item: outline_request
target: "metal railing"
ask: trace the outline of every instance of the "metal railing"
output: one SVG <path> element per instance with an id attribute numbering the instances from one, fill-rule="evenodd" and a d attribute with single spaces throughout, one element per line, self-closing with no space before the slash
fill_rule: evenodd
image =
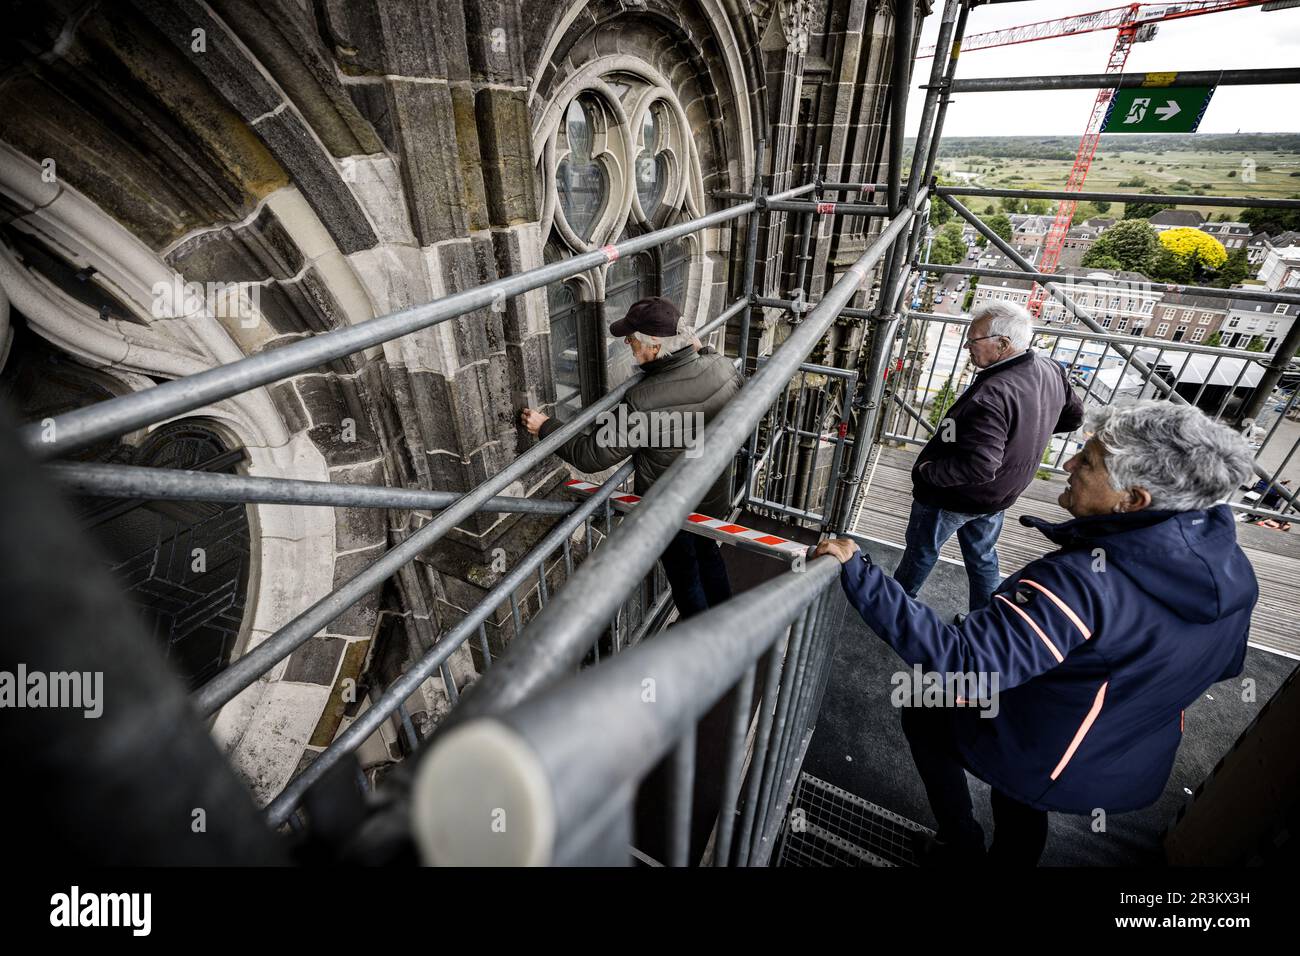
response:
<path id="1" fill-rule="evenodd" d="M 671 788 L 662 814 L 668 828 L 667 865 L 686 866 L 691 842 L 697 724 L 727 694 L 732 695 L 716 821 L 703 858 L 714 866 L 767 864 L 811 733 L 826 681 L 834 630 L 819 624 L 839 571 L 836 559 L 825 557 L 808 563 L 803 573 L 787 573 L 727 603 L 679 624 L 655 639 L 492 716 L 465 721 L 443 735 L 419 768 L 413 795 L 413 828 L 425 861 L 445 865 L 623 865 L 629 861 L 633 843 L 632 818 L 637 786 L 663 758 L 671 753 Z M 491 826 L 494 819 L 509 821 L 504 829 Z"/>
<path id="2" fill-rule="evenodd" d="M 840 471 L 846 447 L 853 447 L 848 434 L 858 376 L 856 371 L 805 362 L 768 410 L 750 439 L 749 452 L 753 466 L 749 473 L 744 498 L 745 508 L 769 515 L 786 517 L 828 530 L 835 507 L 834 497 L 845 475 Z"/>

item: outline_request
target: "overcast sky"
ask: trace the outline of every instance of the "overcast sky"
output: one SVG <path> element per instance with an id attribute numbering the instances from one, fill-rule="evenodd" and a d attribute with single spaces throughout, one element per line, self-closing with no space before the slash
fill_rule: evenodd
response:
<path id="1" fill-rule="evenodd" d="M 1125 72 L 1281 67 L 1300 67 L 1300 8 L 1264 13 L 1257 7 L 1162 23 L 1154 40 L 1132 46 Z M 1043 92 L 969 93 L 954 97 L 944 125 L 944 136 L 1082 134 L 1095 98 L 1095 90 Z M 1103 73 L 1116 33 L 1111 29 L 961 54 L 957 77 L 973 77 Z M 1224 86 L 1217 89 L 1198 131 L 1211 133 L 1300 131 L 1300 87 L 1292 86 Z M 974 8 L 968 19 L 967 36 L 1015 25 L 1120 6 L 1115 0 L 1027 0 Z M 928 81 L 932 59 L 918 61 L 908 108 L 908 133 L 915 136 L 925 94 L 915 86 Z M 923 24 L 921 45 L 934 44 L 944 2 L 935 0 L 934 11 Z"/>

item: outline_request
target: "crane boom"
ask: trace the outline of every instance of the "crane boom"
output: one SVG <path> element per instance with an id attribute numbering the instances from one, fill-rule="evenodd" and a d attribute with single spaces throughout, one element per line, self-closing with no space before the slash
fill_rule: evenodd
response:
<path id="1" fill-rule="evenodd" d="M 963 40 L 961 50 L 965 52 L 1118 28 L 1128 23 L 1137 25 L 1162 22 L 1194 16 L 1262 5 L 1267 0 L 1191 0 L 1191 2 L 1156 4 L 1131 4 L 1065 17 L 1035 22 L 969 36 Z M 917 59 L 931 57 L 934 52 L 934 45 L 919 48 Z"/>

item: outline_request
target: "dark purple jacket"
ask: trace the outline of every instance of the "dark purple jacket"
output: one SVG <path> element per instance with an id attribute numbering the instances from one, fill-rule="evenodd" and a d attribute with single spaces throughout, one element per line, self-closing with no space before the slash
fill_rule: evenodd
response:
<path id="1" fill-rule="evenodd" d="M 913 468 L 914 498 L 921 503 L 961 513 L 988 514 L 1005 510 L 1033 480 L 1052 433 L 1072 431 L 1082 423 L 1083 405 L 1068 382 L 1064 369 L 1056 362 L 1030 349 L 1002 364 L 980 372 L 946 413 L 952 424 L 943 423 L 918 456 Z"/>

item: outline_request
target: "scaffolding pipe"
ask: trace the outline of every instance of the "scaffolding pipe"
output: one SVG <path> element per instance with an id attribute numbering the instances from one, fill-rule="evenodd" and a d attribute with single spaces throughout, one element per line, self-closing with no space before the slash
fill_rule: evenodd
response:
<path id="1" fill-rule="evenodd" d="M 914 209 L 897 216 L 833 286 L 784 343 L 707 427 L 702 454 L 693 458 L 682 456 L 656 481 L 606 545 L 578 571 L 535 620 L 527 636 L 472 687 L 449 718 L 448 725 L 510 707 L 572 670 L 619 605 L 629 583 L 640 579 L 651 568 L 705 490 L 729 464 L 740 445 L 746 441 L 768 409 L 849 300 L 867 280 L 871 271 L 916 215 Z M 924 202 L 924 191 L 916 201 Z"/>
<path id="2" fill-rule="evenodd" d="M 1300 320 L 1296 320 L 1292 325 L 1278 347 L 1271 360 L 1265 364 L 1265 369 L 1250 398 L 1243 406 L 1237 417 L 1237 422 L 1243 422 L 1247 419 L 1254 419 L 1267 401 L 1290 363 L 1300 349 Z"/>
<path id="3" fill-rule="evenodd" d="M 888 191 L 890 183 L 855 183 L 826 181 L 821 184 L 824 191 L 846 191 L 872 193 L 883 191 Z M 900 177 L 900 187 L 906 185 L 906 181 Z"/>
<path id="4" fill-rule="evenodd" d="M 893 10 L 895 23 L 895 32 L 891 59 L 889 163 L 888 171 L 887 202 L 890 215 L 895 215 L 902 205 L 901 178 L 906 129 L 906 108 L 913 61 L 915 0 L 894 0 Z M 837 189 L 842 184 L 834 184 Z"/>
<path id="5" fill-rule="evenodd" d="M 814 213 L 818 215 L 868 216 L 888 216 L 891 210 L 885 205 L 795 200 L 786 201 L 760 200 L 760 205 L 765 209 L 772 211 L 796 213 Z"/>
<path id="6" fill-rule="evenodd" d="M 38 460 L 62 457 L 106 439 L 116 437 L 328 363 L 459 316 L 657 246 L 664 242 L 753 213 L 758 207 L 751 201 L 563 260 L 503 278 L 411 308 L 301 340 L 236 361 L 57 416 L 48 426 L 36 422 L 23 427 L 19 434 L 26 448 Z M 777 199 L 793 198 L 813 190 L 810 184 L 778 194 Z"/>
<path id="7" fill-rule="evenodd" d="M 1275 303 L 1282 302 L 1300 304 L 1300 292 L 1264 291 L 1249 289 L 1228 289 L 1149 281 L 1137 283 L 1121 278 L 1095 278 L 1091 275 L 1077 277 L 1089 285 L 1109 285 L 1113 284 L 1155 292 Z M 1058 273 L 1026 272 L 1016 270 L 924 263 L 919 266 L 921 271 L 941 274 L 974 275 L 984 277 L 1046 282 L 1053 281 L 1073 281 L 1074 277 Z"/>
<path id="8" fill-rule="evenodd" d="M 75 462 L 46 464 L 43 470 L 67 492 L 86 496 L 147 500 L 172 500 L 233 503 L 376 508 L 418 510 L 441 510 L 463 497 L 456 492 L 267 477 L 258 477 L 168 468 Z M 511 497 L 493 497 L 486 500 L 479 511 L 559 516 L 573 511 L 577 502 Z"/>
<path id="9" fill-rule="evenodd" d="M 1091 342 L 1108 343 L 1143 348 L 1161 349 L 1166 351 L 1213 355 L 1222 358 L 1238 358 L 1263 365 L 1270 357 L 1262 353 L 1198 344 L 1184 341 L 1174 342 L 1167 340 L 1138 337 L 1125 333 L 1095 332 L 1091 330 L 1078 331 L 1068 326 L 1034 325 L 1031 330 L 1033 335 L 1047 335 L 1068 339 L 1081 339 Z M 945 315 L 918 311 L 907 311 L 904 316 L 926 322 L 938 322 L 960 326 L 969 326 L 974 319 L 968 316 Z"/>
<path id="10" fill-rule="evenodd" d="M 1053 75 L 993 78 L 972 78 L 956 81 L 951 88 L 951 93 L 964 93 L 1095 89 L 1147 88 L 1157 91 L 1162 88 L 1179 87 L 1251 85 L 1274 85 L 1300 83 L 1300 68 L 1273 68 L 1266 69 L 1216 70 L 1104 74 Z"/>
<path id="11" fill-rule="evenodd" d="M 742 311 L 738 333 L 737 354 L 740 360 L 740 373 L 743 378 L 747 373 L 749 339 L 760 220 L 763 198 L 762 171 L 765 154 L 765 140 L 760 139 L 756 147 L 755 162 L 751 183 L 752 200 L 746 204 L 750 209 L 746 241 L 746 254 L 743 271 L 742 296 L 750 306 Z"/>
<path id="12" fill-rule="evenodd" d="M 1060 190 L 1035 190 L 986 187 L 948 186 L 942 185 L 934 189 L 938 196 L 971 196 L 997 198 L 1042 199 L 1048 200 L 1075 199 L 1082 201 L 1099 200 L 1117 202 L 1158 202 L 1176 205 L 1203 205 L 1284 209 L 1300 209 L 1300 200 L 1290 199 L 1268 199 L 1252 197 L 1235 197 L 1188 195 L 1140 194 L 1117 192 L 1071 192 Z M 830 184 L 824 184 L 824 188 L 832 188 Z"/>
<path id="13" fill-rule="evenodd" d="M 565 519 L 557 524 L 476 604 L 474 608 L 418 660 L 414 662 L 337 738 L 288 784 L 266 809 L 266 817 L 273 827 L 284 823 L 310 787 L 344 757 L 357 749 L 418 690 L 423 681 L 434 675 L 453 653 L 487 621 L 498 605 L 528 581 L 539 566 L 544 576 L 546 558 L 570 539 L 633 471 L 633 463 L 627 462 L 612 475 Z"/>

